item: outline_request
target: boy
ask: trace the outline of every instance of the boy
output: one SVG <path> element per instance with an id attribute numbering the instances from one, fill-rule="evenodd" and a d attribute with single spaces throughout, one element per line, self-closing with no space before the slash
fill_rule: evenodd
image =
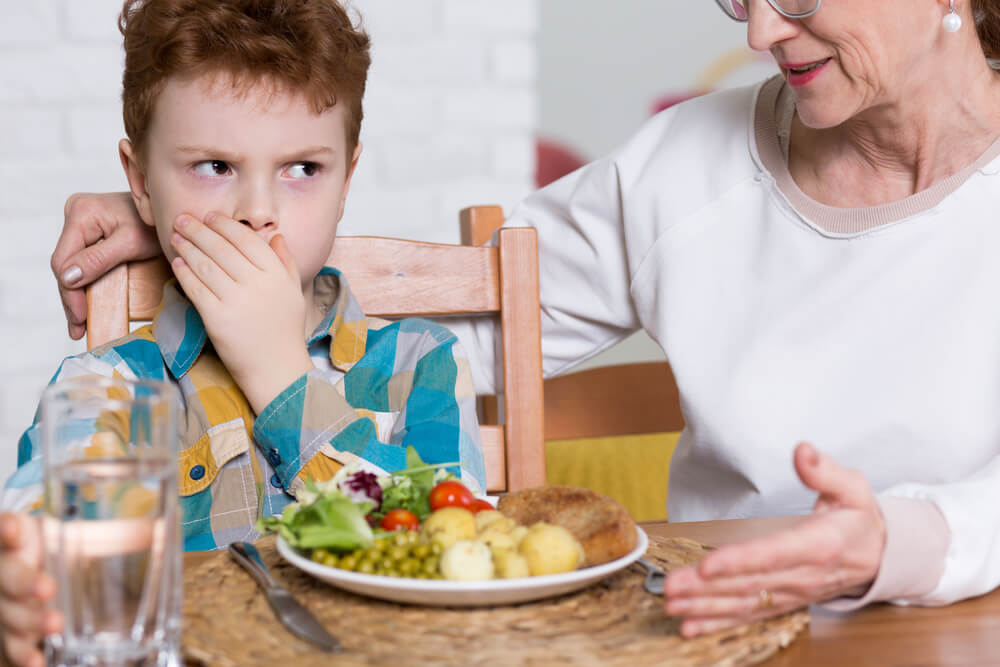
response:
<path id="1" fill-rule="evenodd" d="M 120 156 L 136 206 L 145 223 L 154 226 L 177 281 L 168 284 L 153 323 L 107 345 L 65 361 L 52 381 L 88 374 L 159 379 L 176 383 L 184 401 L 180 479 L 185 549 L 207 549 L 258 536 L 252 528 L 259 517 L 280 512 L 308 478 L 329 479 L 344 463 L 363 460 L 387 471 L 405 467 L 405 447 L 411 443 L 426 462 L 462 461 L 462 479 L 482 490 L 485 476 L 467 361 L 450 331 L 420 319 L 392 323 L 365 318 L 338 271 L 325 267 L 361 148 L 358 142 L 370 42 L 334 0 L 213 1 L 185 0 L 127 0 L 120 21 L 125 47 L 123 110 L 128 139 L 120 141 Z M 10 657 L 19 663 L 35 652 L 14 641 L 49 630 L 40 613 L 29 623 L 25 596 L 0 598 L 0 623 Z M 36 421 L 19 442 L 19 466 L 4 495 L 37 498 L 40 479 L 40 426 Z M 0 524 L 0 566 L 8 566 L 27 540 L 24 518 L 7 515 Z M 20 565 L 38 593 L 49 588 L 31 568 Z M 2 611 L 21 603 L 21 615 Z"/>

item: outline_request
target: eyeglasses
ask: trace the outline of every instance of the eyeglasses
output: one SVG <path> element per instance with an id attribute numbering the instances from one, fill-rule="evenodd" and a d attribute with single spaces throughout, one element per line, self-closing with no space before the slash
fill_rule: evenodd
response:
<path id="1" fill-rule="evenodd" d="M 767 0 L 774 10 L 788 18 L 799 19 L 810 16 L 818 11 L 822 0 Z M 744 22 L 749 21 L 749 5 L 752 0 L 716 0 L 717 3 L 729 17 L 737 21 Z"/>

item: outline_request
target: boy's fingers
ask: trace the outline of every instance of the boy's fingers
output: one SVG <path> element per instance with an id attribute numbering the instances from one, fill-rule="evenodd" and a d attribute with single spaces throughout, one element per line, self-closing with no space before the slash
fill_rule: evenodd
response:
<path id="1" fill-rule="evenodd" d="M 3 638 L 3 650 L 10 664 L 22 667 L 44 667 L 44 657 L 38 647 L 38 637 L 4 633 Z"/>
<path id="2" fill-rule="evenodd" d="M 187 214 L 179 215 L 174 225 L 174 230 L 207 257 L 223 272 L 234 281 L 242 282 L 254 274 L 254 264 L 247 256 L 241 247 L 221 231 L 225 224 L 225 217 L 215 213 L 209 213 L 203 222 Z M 197 266 L 192 258 L 186 258 L 197 272 Z"/>
<path id="3" fill-rule="evenodd" d="M 282 234 L 277 234 L 270 239 L 269 244 L 272 249 L 284 265 L 288 266 L 289 252 L 286 243 Z"/>
<path id="4" fill-rule="evenodd" d="M 46 609 L 43 619 L 43 633 L 46 635 L 62 633 L 64 627 L 64 619 L 61 613 L 53 609 Z"/>
<path id="5" fill-rule="evenodd" d="M 212 307 L 208 304 L 217 304 L 219 299 L 198 277 L 192 270 L 183 257 L 177 257 L 172 261 L 171 266 L 173 273 L 185 294 L 192 302 L 199 311 L 206 307 Z"/>
<path id="6" fill-rule="evenodd" d="M 277 234 L 270 240 L 269 244 L 282 263 L 292 276 L 298 277 L 298 273 L 297 266 L 284 238 L 282 234 Z"/>
<path id="7" fill-rule="evenodd" d="M 17 556 L 11 553 L 0 556 L 0 595 L 10 598 L 20 599 L 35 595 L 38 589 L 42 584 L 39 570 L 26 564 Z"/>
<path id="8" fill-rule="evenodd" d="M 0 598 L 0 625 L 6 633 L 10 633 L 40 637 L 45 634 L 46 610 L 42 602 L 36 601 L 26 602 Z"/>
<path id="9" fill-rule="evenodd" d="M 259 269 L 265 269 L 273 259 L 267 245 L 259 235 L 249 225 L 224 215 L 213 213 L 206 216 L 205 224 L 227 240 L 251 263 Z"/>
<path id="10" fill-rule="evenodd" d="M 19 548 L 22 542 L 22 528 L 20 519 L 17 515 L 9 513 L 0 513 L 0 549 L 7 550 L 11 550 Z"/>
<path id="11" fill-rule="evenodd" d="M 236 278 L 227 273 L 213 258 L 207 254 L 198 246 L 187 239 L 175 233 L 171 240 L 174 249 L 180 258 L 184 260 L 184 265 L 195 279 L 204 287 L 205 291 L 209 291 L 217 298 L 222 299 Z M 187 284 L 181 283 L 187 293 Z M 178 274 L 178 281 L 182 280 Z M 175 262 L 174 269 L 178 268 Z M 195 306 L 199 305 L 196 301 Z"/>

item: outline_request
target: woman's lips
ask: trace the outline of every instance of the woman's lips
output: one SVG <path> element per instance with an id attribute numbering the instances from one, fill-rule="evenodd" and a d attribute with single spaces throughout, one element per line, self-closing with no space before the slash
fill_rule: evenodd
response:
<path id="1" fill-rule="evenodd" d="M 781 67 L 784 72 L 789 85 L 796 87 L 804 86 L 818 76 L 829 62 L 831 58 L 827 58 L 822 60 L 805 63 L 782 63 Z"/>

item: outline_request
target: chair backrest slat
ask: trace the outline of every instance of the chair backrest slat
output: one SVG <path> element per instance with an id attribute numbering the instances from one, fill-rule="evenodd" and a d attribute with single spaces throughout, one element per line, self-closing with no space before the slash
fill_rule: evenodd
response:
<path id="1" fill-rule="evenodd" d="M 370 316 L 390 317 L 500 312 L 498 255 L 494 248 L 476 248 L 371 237 L 340 237 L 335 243 L 330 263 L 343 272 L 363 309 Z"/>
<path id="2" fill-rule="evenodd" d="M 684 427 L 679 393 L 673 373 L 667 361 L 623 364 L 574 372 L 544 380 L 544 432 L 546 440 L 610 437 L 624 435 L 681 431 Z M 481 206 L 463 210 L 459 220 L 462 244 L 480 246 L 490 241 L 494 232 L 504 224 L 503 211 L 498 207 Z M 499 407 L 495 397 L 483 397 L 480 408 L 486 422 L 499 421 Z M 516 369 L 508 369 L 508 373 L 517 373 Z"/>

